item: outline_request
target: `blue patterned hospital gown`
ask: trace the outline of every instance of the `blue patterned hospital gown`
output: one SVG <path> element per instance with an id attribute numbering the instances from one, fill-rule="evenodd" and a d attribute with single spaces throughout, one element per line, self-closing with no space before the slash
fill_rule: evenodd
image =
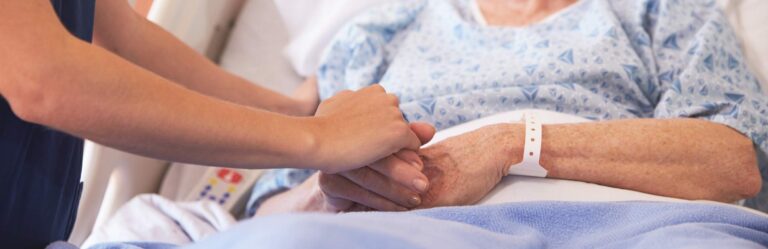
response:
<path id="1" fill-rule="evenodd" d="M 399 96 L 402 110 L 409 121 L 426 121 L 441 129 L 495 113 L 519 109 L 536 108 L 572 114 L 595 120 L 630 118 L 655 118 L 696 117 L 727 125 L 749 135 L 763 156 L 768 148 L 768 105 L 756 79 L 748 69 L 734 33 L 713 0 L 583 0 L 539 23 L 523 28 L 483 26 L 473 21 L 469 0 L 407 0 L 381 6 L 356 18 L 338 34 L 327 50 L 318 73 L 321 98 L 327 98 L 340 90 L 361 88 L 378 82 L 390 92 Z M 284 179 L 265 177 L 255 188 L 254 203 L 275 188 L 265 187 L 277 181 L 288 182 Z M 762 195 L 746 202 L 748 206 L 768 211 L 768 184 L 763 184 Z M 764 161 L 760 170 L 764 180 L 768 175 Z M 285 172 L 275 171 L 270 176 L 288 176 Z"/>

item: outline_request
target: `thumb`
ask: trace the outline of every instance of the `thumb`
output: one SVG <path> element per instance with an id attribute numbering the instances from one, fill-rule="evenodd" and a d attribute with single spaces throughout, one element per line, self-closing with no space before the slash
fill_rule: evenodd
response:
<path id="1" fill-rule="evenodd" d="M 431 125 L 427 123 L 421 122 L 415 122 L 410 124 L 410 127 L 412 131 L 418 138 L 422 144 L 422 145 L 427 143 L 432 139 L 436 132 L 436 129 Z"/>

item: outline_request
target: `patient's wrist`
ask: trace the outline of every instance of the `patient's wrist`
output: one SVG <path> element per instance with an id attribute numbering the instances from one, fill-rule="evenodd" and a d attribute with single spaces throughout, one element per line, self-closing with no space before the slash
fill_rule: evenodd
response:
<path id="1" fill-rule="evenodd" d="M 501 124 L 489 126 L 487 128 L 491 129 L 491 134 L 494 138 L 495 144 L 492 146 L 497 146 L 499 154 L 505 158 L 504 163 L 499 170 L 502 172 L 502 175 L 506 175 L 509 170 L 510 166 L 520 163 L 522 161 L 524 148 L 525 128 L 523 124 L 518 124 L 515 123 L 511 124 Z"/>

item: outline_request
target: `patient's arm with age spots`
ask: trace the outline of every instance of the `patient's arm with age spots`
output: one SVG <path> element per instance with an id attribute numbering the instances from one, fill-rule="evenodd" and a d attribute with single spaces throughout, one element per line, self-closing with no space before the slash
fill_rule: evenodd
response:
<path id="1" fill-rule="evenodd" d="M 624 120 L 543 126 L 542 148 L 540 164 L 549 171 L 547 177 L 588 182 L 614 187 L 685 199 L 701 199 L 725 202 L 731 202 L 755 196 L 761 187 L 761 179 L 758 169 L 754 147 L 750 139 L 727 126 L 697 119 L 630 119 Z M 472 204 L 478 201 L 493 188 L 508 171 L 510 166 L 522 161 L 524 143 L 523 124 L 499 124 L 485 127 L 473 132 L 449 139 L 428 148 L 420 150 L 426 174 L 430 179 L 431 189 L 424 198 L 423 207 Z"/>

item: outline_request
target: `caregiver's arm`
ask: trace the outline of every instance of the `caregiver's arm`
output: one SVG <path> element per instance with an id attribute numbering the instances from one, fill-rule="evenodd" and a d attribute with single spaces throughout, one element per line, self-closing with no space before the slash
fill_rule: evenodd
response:
<path id="1" fill-rule="evenodd" d="M 305 103 L 285 96 L 265 88 L 256 85 L 221 69 L 206 58 L 193 50 L 172 35 L 132 10 L 127 1 L 121 0 L 101 0 L 96 2 L 96 11 L 94 31 L 94 44 L 101 46 L 132 62 L 172 81 L 177 82 L 190 89 L 218 98 L 245 105 L 257 107 L 272 111 L 295 115 L 311 115 L 317 103 Z"/>
<path id="2" fill-rule="evenodd" d="M 631 119 L 590 123 L 559 125 L 544 125 L 540 164 L 549 171 L 548 177 L 583 181 L 667 196 L 689 199 L 705 199 L 729 202 L 754 196 L 760 189 L 761 181 L 752 140 L 725 125 L 697 119 Z M 499 146 L 506 146 L 510 153 L 509 161 L 500 170 L 507 172 L 509 165 L 521 160 L 523 137 L 520 125 L 504 125 L 495 129 L 508 129 L 509 137 L 516 138 L 514 142 L 499 140 Z"/>
<path id="3" fill-rule="evenodd" d="M 378 85 L 355 92 L 343 92 L 320 105 L 316 118 L 295 118 L 259 110 L 215 99 L 186 89 L 102 49 L 75 38 L 61 26 L 47 0 L 6 0 L 0 2 L 0 33 L 12 34 L 0 40 L 0 93 L 10 104 L 15 114 L 27 121 L 41 124 L 127 151 L 170 160 L 203 164 L 226 164 L 234 167 L 261 168 L 285 166 L 323 169 L 332 172 L 356 168 L 405 148 L 418 149 L 420 142 L 404 121 L 398 108 L 397 98 L 387 94 Z"/>

